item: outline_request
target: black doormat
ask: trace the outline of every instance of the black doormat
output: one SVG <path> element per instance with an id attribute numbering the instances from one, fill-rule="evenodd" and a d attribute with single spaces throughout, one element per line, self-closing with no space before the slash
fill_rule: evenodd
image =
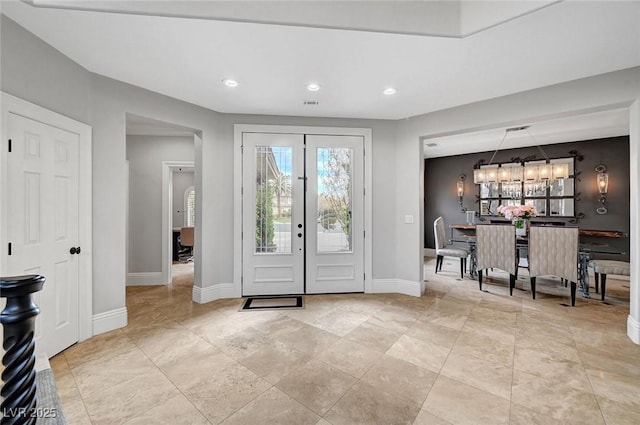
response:
<path id="1" fill-rule="evenodd" d="M 240 309 L 240 311 L 253 310 L 268 310 L 291 309 L 299 309 L 304 308 L 302 296 L 276 296 L 274 297 L 251 297 L 247 298 Z"/>

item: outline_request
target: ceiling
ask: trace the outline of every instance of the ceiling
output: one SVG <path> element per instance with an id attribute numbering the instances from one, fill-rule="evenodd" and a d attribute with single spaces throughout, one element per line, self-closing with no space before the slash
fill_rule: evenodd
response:
<path id="1" fill-rule="evenodd" d="M 31 4 L 18 1 L 2 1 L 2 12 L 90 71 L 223 113 L 386 119 L 395 120 L 568 81 L 640 65 L 640 1 L 426 1 L 323 1 L 302 0 L 285 2 L 263 1 L 97 1 L 32 0 Z M 555 141 L 585 133 L 615 135 L 623 125 L 623 110 L 617 118 L 608 114 L 599 119 L 553 120 L 544 132 L 556 132 Z M 474 151 L 494 149 L 505 129 L 491 131 L 466 135 L 440 140 L 440 146 L 450 146 L 447 155 L 466 152 L 470 145 Z M 240 82 L 237 88 L 229 88 L 221 82 L 228 77 Z M 396 95 L 387 96 L 381 92 L 389 86 L 397 89 Z M 320 85 L 320 91 L 310 92 L 305 87 L 312 82 Z M 445 154 L 436 148 L 424 152 L 428 156 Z M 305 101 L 315 101 L 317 105 L 305 105 Z"/>

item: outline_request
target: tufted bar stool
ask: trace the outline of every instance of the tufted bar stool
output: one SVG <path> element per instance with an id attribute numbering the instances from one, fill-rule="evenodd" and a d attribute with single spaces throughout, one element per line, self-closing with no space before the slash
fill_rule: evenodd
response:
<path id="1" fill-rule="evenodd" d="M 588 266 L 594 269 L 595 283 L 595 291 L 598 292 L 599 282 L 601 276 L 601 300 L 604 301 L 606 288 L 606 280 L 607 274 L 630 276 L 630 263 L 621 261 L 609 260 L 591 260 Z"/>

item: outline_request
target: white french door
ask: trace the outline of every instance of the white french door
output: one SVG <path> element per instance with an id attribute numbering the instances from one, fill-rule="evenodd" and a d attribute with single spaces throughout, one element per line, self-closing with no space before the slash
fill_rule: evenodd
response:
<path id="1" fill-rule="evenodd" d="M 8 239 L 12 245 L 7 264 L 10 275 L 40 274 L 46 278 L 42 291 L 34 294 L 34 299 L 41 311 L 36 320 L 36 348 L 52 356 L 78 341 L 79 334 L 79 259 L 75 251 L 79 245 L 79 135 L 10 113 L 8 119 L 8 133 L 11 140 L 11 151 L 8 155 Z"/>
<path id="2" fill-rule="evenodd" d="M 243 295 L 260 295 L 357 292 L 364 292 L 364 153 L 363 136 L 351 136 L 257 133 L 243 133 Z"/>

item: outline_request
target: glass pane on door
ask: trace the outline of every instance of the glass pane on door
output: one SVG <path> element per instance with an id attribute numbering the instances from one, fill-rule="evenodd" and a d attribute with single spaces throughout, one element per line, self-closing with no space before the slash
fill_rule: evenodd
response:
<path id="1" fill-rule="evenodd" d="M 317 230 L 317 253 L 352 252 L 351 244 L 352 240 L 351 226 L 352 212 L 352 165 L 353 151 L 349 148 L 317 148 L 317 210 L 318 214 L 316 226 Z"/>
<path id="2" fill-rule="evenodd" d="M 292 231 L 291 227 L 292 193 L 292 147 L 255 146 L 255 253 L 268 254 L 286 254 L 291 253 Z"/>

